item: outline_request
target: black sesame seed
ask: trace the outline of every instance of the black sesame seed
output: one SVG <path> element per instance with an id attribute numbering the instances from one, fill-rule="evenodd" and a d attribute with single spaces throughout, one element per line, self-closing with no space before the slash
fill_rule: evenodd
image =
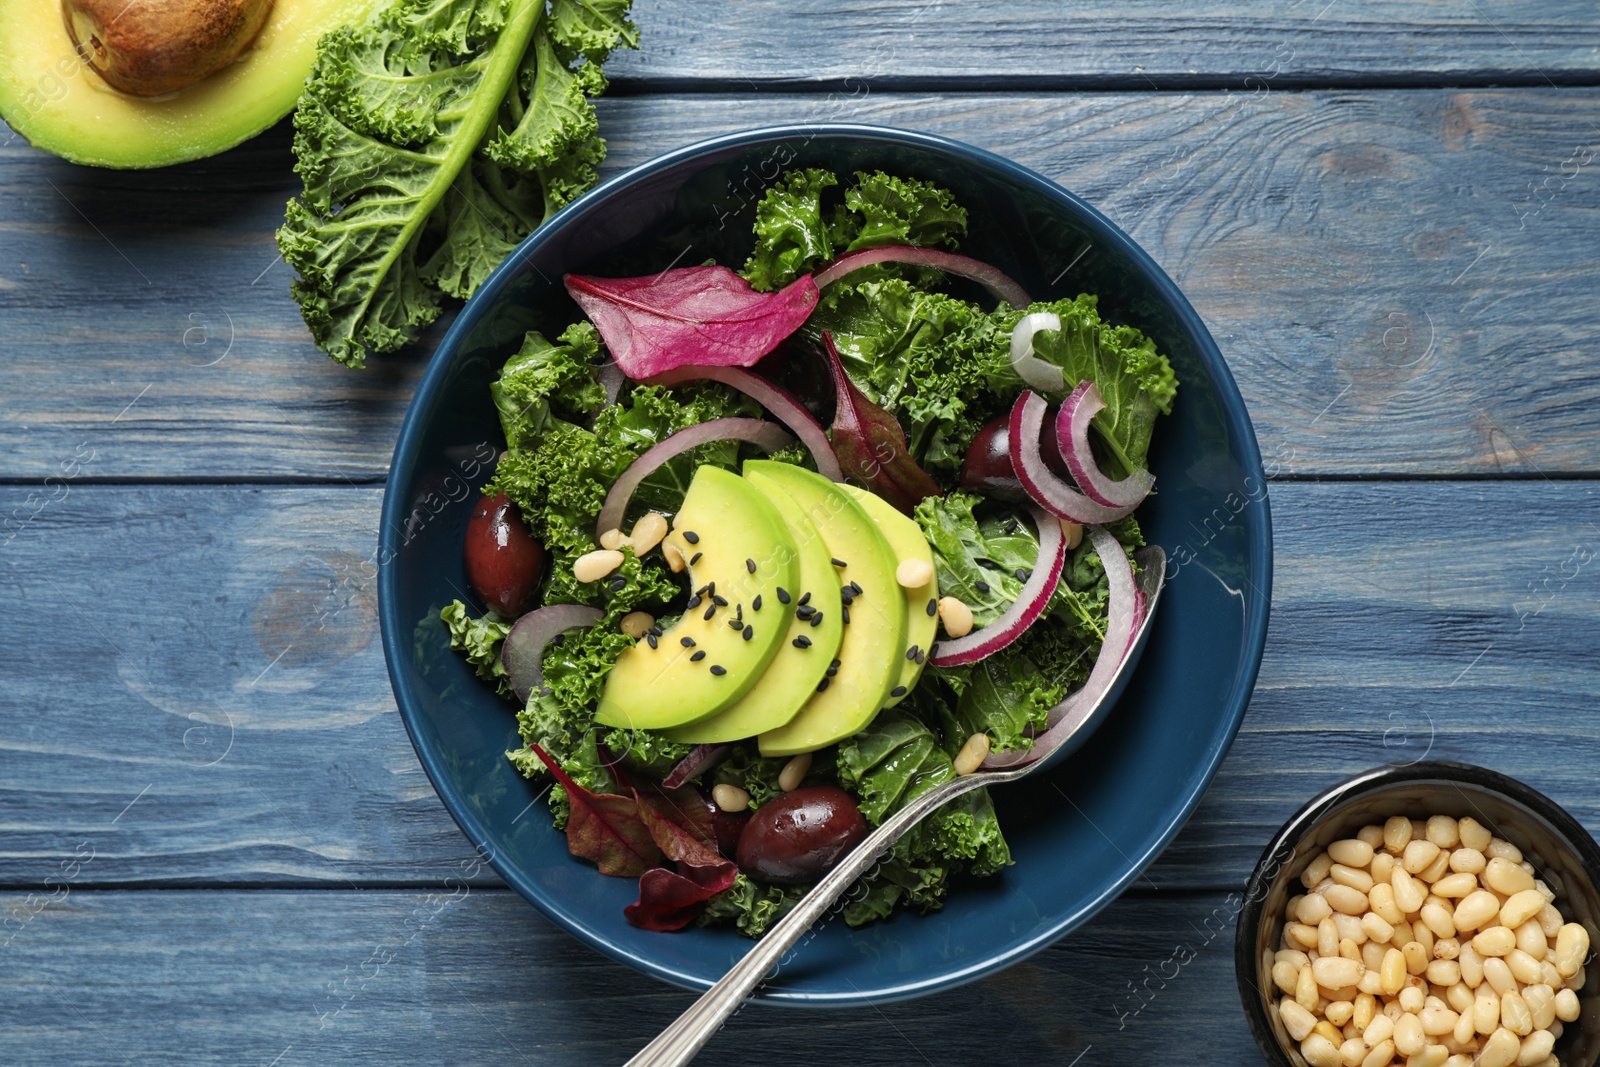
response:
<path id="1" fill-rule="evenodd" d="M 805 649 L 810 647 L 812 642 L 806 635 L 800 635 L 793 639 L 792 643 L 795 648 Z"/>
<path id="2" fill-rule="evenodd" d="M 683 647 L 688 648 L 694 647 L 696 644 L 695 640 L 691 637 L 685 636 L 680 639 L 680 643 Z"/>
<path id="3" fill-rule="evenodd" d="M 816 613 L 816 609 L 806 605 L 803 605 L 797 608 L 796 615 L 802 619 L 807 619 L 811 617 Z"/>
<path id="4" fill-rule="evenodd" d="M 937 600 L 931 597 L 927 604 L 926 613 L 929 617 L 936 615 L 937 611 Z"/>
<path id="5" fill-rule="evenodd" d="M 849 565 L 845 562 L 837 558 L 832 558 L 831 562 L 834 567 L 843 569 Z"/>
<path id="6" fill-rule="evenodd" d="M 902 685 L 894 688 L 891 692 L 890 696 L 897 698 L 905 696 L 908 691 L 906 687 Z"/>
<path id="7" fill-rule="evenodd" d="M 755 561 L 748 557 L 745 562 L 747 572 L 755 575 L 757 568 Z"/>
<path id="8" fill-rule="evenodd" d="M 837 675 L 838 668 L 836 664 L 828 668 L 825 673 L 826 677 L 831 678 Z"/>
<path id="9" fill-rule="evenodd" d="M 700 596 L 708 594 L 712 589 L 712 583 L 707 583 L 707 584 L 694 591 L 695 595 Z"/>
<path id="10" fill-rule="evenodd" d="M 1024 568 L 1018 568 L 1014 573 L 1017 579 L 1024 582 L 1028 581 L 1031 575 L 1030 571 Z"/>
<path id="11" fill-rule="evenodd" d="M 799 605 L 804 606 L 810 603 L 812 593 L 808 591 L 802 595 L 798 602 Z"/>
<path id="12" fill-rule="evenodd" d="M 691 597 L 686 604 L 686 610 L 692 610 L 698 607 L 701 601 L 701 596 L 696 595 Z"/>
<path id="13" fill-rule="evenodd" d="M 855 581 L 851 581 L 850 586 L 855 596 L 861 596 L 864 592 L 863 588 Z"/>
<path id="14" fill-rule="evenodd" d="M 650 648 L 653 649 L 658 649 L 658 637 L 652 633 L 647 633 L 645 636 Z"/>
<path id="15" fill-rule="evenodd" d="M 740 630 L 743 626 L 741 620 L 734 618 L 727 619 L 729 627 L 735 630 Z"/>
<path id="16" fill-rule="evenodd" d="M 822 612 L 818 611 L 811 618 L 810 625 L 814 627 L 820 625 L 823 620 L 824 616 Z"/>
<path id="17" fill-rule="evenodd" d="M 689 561 L 689 565 L 693 566 L 697 564 L 703 556 L 703 552 L 696 552 L 693 557 Z"/>
<path id="18" fill-rule="evenodd" d="M 974 586 L 977 591 L 981 593 L 986 594 L 990 592 L 990 587 L 986 582 L 979 580 L 974 583 Z"/>
<path id="19" fill-rule="evenodd" d="M 905 658 L 909 661 L 914 661 L 919 651 L 917 646 L 913 645 L 905 652 Z"/>
<path id="20" fill-rule="evenodd" d="M 819 683 L 816 688 L 816 691 L 820 693 L 824 691 L 829 687 L 830 679 L 825 676 Z"/>
<path id="21" fill-rule="evenodd" d="M 684 539 L 691 545 L 698 544 L 700 539 L 698 534 L 693 531 L 685 531 L 683 534 Z"/>
<path id="22" fill-rule="evenodd" d="M 753 600 L 751 605 L 753 611 L 760 611 L 762 604 L 762 597 L 759 593 Z"/>
<path id="23" fill-rule="evenodd" d="M 707 654 L 705 650 L 697 650 L 690 658 L 691 662 L 698 662 L 704 659 Z"/>
<path id="24" fill-rule="evenodd" d="M 777 587 L 776 594 L 779 602 L 786 605 L 790 603 L 790 595 L 783 587 Z"/>
<path id="25" fill-rule="evenodd" d="M 664 630 L 658 625 L 653 625 L 648 628 L 647 632 L 652 633 L 657 636 L 662 636 Z"/>
<path id="26" fill-rule="evenodd" d="M 848 604 L 841 607 L 842 621 L 845 624 L 849 624 L 851 620 L 850 611 Z"/>
<path id="27" fill-rule="evenodd" d="M 840 665 L 842 661 L 838 658 L 833 658 L 830 662 L 830 667 L 836 668 Z"/>
<path id="28" fill-rule="evenodd" d="M 565 633 L 562 634 L 558 634 L 551 638 L 548 644 L 551 646 L 558 646 L 565 642 Z"/>
<path id="29" fill-rule="evenodd" d="M 715 605 L 719 607 L 725 607 L 729 605 L 727 599 L 719 594 L 712 596 L 712 600 Z"/>
<path id="30" fill-rule="evenodd" d="M 744 640 L 748 641 L 753 638 L 753 627 L 750 625 L 744 625 L 742 632 L 742 636 Z"/>
<path id="31" fill-rule="evenodd" d="M 715 613 L 717 606 L 715 603 L 710 603 L 707 607 L 703 615 L 703 620 L 710 620 Z"/>
<path id="32" fill-rule="evenodd" d="M 921 665 L 925 663 L 927 655 L 925 651 L 918 649 L 916 654 L 915 661 L 917 664 Z"/>
<path id="33" fill-rule="evenodd" d="M 610 580 L 609 586 L 612 591 L 620 591 L 626 587 L 627 581 L 625 577 L 619 575 Z"/>
<path id="34" fill-rule="evenodd" d="M 720 665 L 713 665 L 709 668 L 711 673 L 716 676 L 721 676 L 726 674 L 726 669 Z"/>

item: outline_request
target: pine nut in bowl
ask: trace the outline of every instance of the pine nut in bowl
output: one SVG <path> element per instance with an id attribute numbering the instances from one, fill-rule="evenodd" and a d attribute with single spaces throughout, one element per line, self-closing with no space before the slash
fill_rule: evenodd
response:
<path id="1" fill-rule="evenodd" d="M 1433 761 L 1370 770 L 1323 791 L 1291 817 L 1267 846 L 1247 885 L 1236 934 L 1236 977 L 1247 1021 L 1268 1062 L 1283 1067 L 1333 1067 L 1338 1064 L 1474 1067 L 1591 1067 L 1600 1061 L 1600 966 L 1589 946 L 1600 934 L 1600 845 L 1559 804 L 1515 779 L 1479 766 Z"/>

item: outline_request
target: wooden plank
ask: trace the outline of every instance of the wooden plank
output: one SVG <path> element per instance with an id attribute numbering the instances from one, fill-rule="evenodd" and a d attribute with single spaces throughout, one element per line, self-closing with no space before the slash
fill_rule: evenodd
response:
<path id="1" fill-rule="evenodd" d="M 0 976 L 0 1020 L 14 1062 L 173 1062 L 277 1065 L 519 1063 L 547 1065 L 622 1063 L 686 1007 L 693 997 L 585 949 L 509 891 L 401 892 L 75 891 L 66 886 L 64 896 L 0 894 L 9 965 Z M 705 1065 L 758 1063 L 878 1065 L 984 1063 L 1124 1064 L 1174 1062 L 1181 1049 L 1206 1048 L 1206 1063 L 1259 1064 L 1232 978 L 1232 936 L 1238 893 L 1124 898 L 1076 934 L 1009 970 L 960 989 L 878 1009 L 785 1010 L 757 1005 L 742 1010 L 694 1062 Z"/>
<path id="2" fill-rule="evenodd" d="M 1600 379 L 1585 325 L 1600 276 L 1592 248 L 1600 215 L 1592 142 L 1600 105 L 1591 91 L 1235 93 L 1231 94 L 681 96 L 607 100 L 602 107 L 612 172 L 692 140 L 757 124 L 796 121 L 853 121 L 916 128 L 968 141 L 1011 157 L 1073 188 L 1130 231 L 1181 284 L 1218 339 L 1254 415 L 1264 449 L 1283 475 L 1592 473 L 1600 471 Z M 352 374 L 311 348 L 270 239 L 294 184 L 288 168 L 287 130 L 282 127 L 231 154 L 168 171 L 115 173 L 73 167 L 21 146 L 0 151 L 0 332 L 9 374 L 0 402 L 0 476 L 43 480 L 82 450 L 92 477 L 374 480 L 384 475 L 403 409 L 439 329 L 419 348 Z"/>
<path id="3" fill-rule="evenodd" d="M 658 88 L 705 80 L 750 84 L 864 83 L 1009 86 L 1023 80 L 1070 87 L 1110 85 L 1127 88 L 1201 84 L 1327 85 L 1374 79 L 1447 81 L 1454 84 L 1516 74 L 1538 85 L 1565 78 L 1593 76 L 1600 30 L 1593 6 L 1573 0 L 1524 4 L 1501 0 L 1446 7 L 1417 0 L 1385 4 L 1374 0 L 1297 0 L 1283 5 L 1254 0 L 1177 4 L 1034 0 L 980 9 L 932 0 L 879 0 L 851 3 L 718 2 L 714 0 L 639 0 L 635 7 L 643 48 L 614 58 L 609 70 L 618 81 Z"/>
<path id="4" fill-rule="evenodd" d="M 96 857 L 81 879 L 92 885 L 437 885 L 473 854 L 429 787 L 395 711 L 376 631 L 371 555 L 381 493 L 377 488 L 86 486 L 43 508 L 2 550 L 10 597 L 0 631 L 0 885 L 41 886 L 86 841 Z M 1600 485 L 1533 481 L 1435 484 L 1291 483 L 1273 487 L 1277 562 L 1271 635 L 1257 690 L 1240 737 L 1196 815 L 1141 884 L 1179 889 L 1237 886 L 1278 824 L 1320 788 L 1375 764 L 1434 756 L 1483 763 L 1540 787 L 1600 831 L 1600 801 L 1589 770 L 1600 757 L 1600 727 L 1592 695 L 1600 690 Z M 32 490 L 0 487 L 0 514 L 14 514 Z M 1175 582 L 1208 580 L 1203 571 L 1178 572 Z"/>

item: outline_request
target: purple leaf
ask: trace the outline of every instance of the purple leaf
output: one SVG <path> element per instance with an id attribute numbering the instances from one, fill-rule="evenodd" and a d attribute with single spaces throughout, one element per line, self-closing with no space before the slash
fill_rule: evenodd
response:
<path id="1" fill-rule="evenodd" d="M 848 376 L 830 334 L 824 330 L 823 338 L 837 397 L 835 416 L 830 432 L 830 440 L 845 476 L 881 497 L 907 515 L 924 497 L 942 495 L 935 481 L 910 455 L 903 429 L 894 416 L 865 397 Z"/>
<path id="2" fill-rule="evenodd" d="M 578 784 L 538 745 L 530 745 L 533 751 L 568 792 L 570 808 L 566 831 L 571 854 L 594 861 L 603 874 L 622 877 L 640 876 L 661 863 L 662 854 L 640 813 L 637 797 L 592 793 Z"/>
<path id="3" fill-rule="evenodd" d="M 568 291 L 598 329 L 617 365 L 632 379 L 639 380 L 684 366 L 751 366 L 804 323 L 818 301 L 818 288 L 809 274 L 773 293 L 756 292 L 743 278 L 722 266 L 700 266 L 667 270 L 652 276 L 616 280 L 571 274 L 563 278 Z"/>

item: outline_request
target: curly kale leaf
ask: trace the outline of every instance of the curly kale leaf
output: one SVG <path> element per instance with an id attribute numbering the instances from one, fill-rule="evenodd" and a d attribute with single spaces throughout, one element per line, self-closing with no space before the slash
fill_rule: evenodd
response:
<path id="1" fill-rule="evenodd" d="M 465 604 L 457 599 L 440 611 L 440 618 L 448 628 L 451 648 L 465 655 L 479 678 L 495 684 L 500 695 L 510 697 L 512 690 L 500 653 L 503 641 L 513 622 L 490 615 L 473 618 Z"/>
<path id="2" fill-rule="evenodd" d="M 756 290 L 777 291 L 818 264 L 832 257 L 833 245 L 822 217 L 822 190 L 837 184 L 837 179 L 830 171 L 813 169 L 787 172 L 769 189 L 757 206 L 755 228 L 757 246 L 741 272 Z"/>
<path id="3" fill-rule="evenodd" d="M 870 173 L 856 172 L 854 185 L 845 191 L 843 206 L 836 211 L 830 227 L 830 236 L 838 251 L 852 251 L 864 248 L 903 244 L 924 247 L 946 246 L 955 249 L 967 228 L 967 213 L 948 190 L 928 182 L 895 176 L 880 171 Z"/>
<path id="4" fill-rule="evenodd" d="M 289 204 L 277 242 L 285 260 L 300 275 L 291 288 L 316 343 L 342 364 L 361 366 L 370 351 L 390 351 L 414 339 L 440 312 L 445 296 L 467 297 L 524 236 L 594 180 L 594 168 L 604 153 L 588 98 L 604 86 L 598 67 L 612 43 L 634 43 L 624 3 L 557 0 L 547 17 L 545 0 L 392 0 L 372 21 L 325 35 L 295 115 L 295 157 L 305 191 Z"/>
<path id="5" fill-rule="evenodd" d="M 518 353 L 507 360 L 498 379 L 489 387 L 509 449 L 516 450 L 534 446 L 553 412 L 570 421 L 595 412 L 605 404 L 605 392 L 595 376 L 593 364 L 599 359 L 600 339 L 592 324 L 585 321 L 573 324 L 553 344 L 537 332 L 528 332 Z"/>

